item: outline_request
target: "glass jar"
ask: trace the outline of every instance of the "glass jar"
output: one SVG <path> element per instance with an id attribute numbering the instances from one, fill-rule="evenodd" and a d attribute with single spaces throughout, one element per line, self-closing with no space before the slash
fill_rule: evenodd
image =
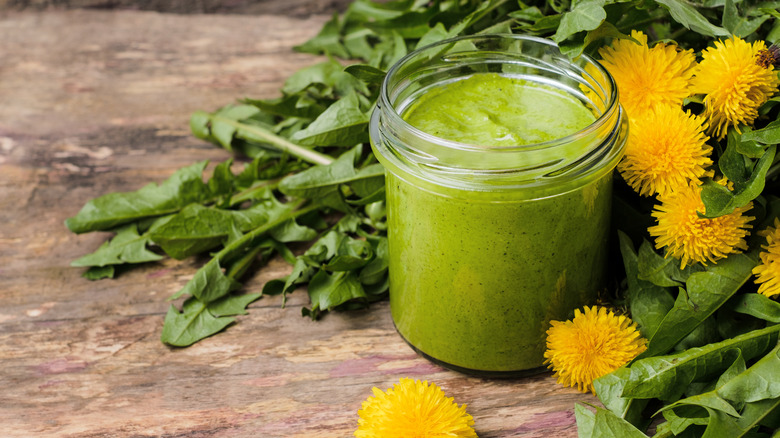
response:
<path id="1" fill-rule="evenodd" d="M 391 315 L 398 332 L 418 353 L 449 368 L 479 375 L 513 376 L 541 371 L 549 321 L 569 318 L 574 309 L 595 301 L 598 290 L 603 287 L 610 216 L 612 173 L 623 152 L 627 134 L 627 120 L 618 103 L 617 88 L 609 73 L 590 57 L 584 55 L 573 61 L 561 54 L 553 42 L 533 37 L 514 35 L 480 35 L 445 40 L 410 53 L 389 69 L 369 125 L 372 148 L 386 171 Z M 492 73 L 557 91 L 590 111 L 593 122 L 583 128 L 553 140 L 516 146 L 487 146 L 444 139 L 414 127 L 403 118 L 407 110 L 426 95 L 445 85 L 483 73 Z"/>

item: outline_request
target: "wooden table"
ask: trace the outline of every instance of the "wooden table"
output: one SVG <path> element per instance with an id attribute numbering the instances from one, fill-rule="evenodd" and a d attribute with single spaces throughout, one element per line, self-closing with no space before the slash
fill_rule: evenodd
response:
<path id="1" fill-rule="evenodd" d="M 230 154 L 189 135 L 188 117 L 194 110 L 213 110 L 240 97 L 275 98 L 283 81 L 296 70 L 318 60 L 291 50 L 315 34 L 329 16 L 170 15 L 135 11 L 77 11 L 7 12 L 0 16 L 0 330 L 0 435 L 7 437 L 350 437 L 355 429 L 359 407 L 374 385 L 384 390 L 405 376 L 435 382 L 459 403 L 466 403 L 481 437 L 575 437 L 574 402 L 596 402 L 595 398 L 557 385 L 549 374 L 518 380 L 491 380 L 465 376 L 439 367 L 415 355 L 394 331 L 386 301 L 373 306 L 371 310 L 327 315 L 318 323 L 302 317 L 299 309 L 309 301 L 303 290 L 292 294 L 285 309 L 277 297 L 266 297 L 250 305 L 249 313 L 224 332 L 185 349 L 168 348 L 158 340 L 169 296 L 183 286 L 203 260 L 165 261 L 137 268 L 114 279 L 91 282 L 81 277 L 82 269 L 69 267 L 71 261 L 98 248 L 107 234 L 73 235 L 62 224 L 90 198 L 113 191 L 132 191 L 151 181 L 162 181 L 178 168 L 206 158 L 217 164 Z M 291 270 L 283 261 L 273 260 L 245 284 L 248 291 L 259 292 L 265 282 Z"/>

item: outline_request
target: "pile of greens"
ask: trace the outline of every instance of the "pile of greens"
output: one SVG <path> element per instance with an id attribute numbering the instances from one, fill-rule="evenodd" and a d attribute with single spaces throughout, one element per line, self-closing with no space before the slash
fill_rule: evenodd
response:
<path id="1" fill-rule="evenodd" d="M 315 37 L 295 49 L 303 52 L 328 55 L 327 60 L 296 72 L 285 83 L 277 99 L 244 99 L 213 112 L 197 112 L 190 118 L 193 135 L 233 151 L 244 168 L 229 160 L 216 166 L 204 183 L 205 161 L 183 168 L 159 185 L 152 183 L 134 192 L 108 194 L 89 201 L 66 225 L 73 232 L 111 231 L 116 234 L 98 250 L 73 262 L 74 266 L 89 267 L 84 276 L 93 279 L 112 277 L 131 266 L 171 257 L 179 260 L 205 253 L 210 258 L 172 299 L 186 296 L 181 309 L 171 304 L 160 339 L 171 346 L 188 346 L 227 327 L 261 294 L 241 294 L 241 278 L 276 254 L 292 264 L 292 273 L 265 284 L 262 294 L 287 294 L 305 285 L 311 302 L 302 313 L 315 319 L 325 311 L 361 308 L 386 296 L 388 287 L 383 170 L 368 146 L 368 121 L 387 68 L 411 50 L 451 36 L 484 33 L 520 33 L 552 38 L 568 56 L 591 54 L 614 38 L 626 38 L 631 29 L 642 30 L 654 41 L 673 41 L 698 53 L 717 38 L 734 36 L 771 43 L 780 41 L 780 1 L 746 0 L 591 0 L 481 1 L 465 0 L 372 2 L 357 0 L 342 14 L 335 14 Z M 675 259 L 663 257 L 649 242 L 652 201 L 637 196 L 617 177 L 614 203 L 615 253 L 624 268 L 615 270 L 614 287 L 607 295 L 613 306 L 629 312 L 649 342 L 647 351 L 631 363 L 593 383 L 604 408 L 575 407 L 580 437 L 643 437 L 652 432 L 658 437 L 777 437 L 780 424 L 780 303 L 755 293 L 751 275 L 763 239 L 753 236 L 748 251 L 707 266 L 696 265 L 680 270 Z M 779 97 L 764 104 L 756 127 L 728 137 L 712 154 L 721 172 L 735 182 L 734 191 L 712 186 L 703 192 L 708 214 L 720 214 L 753 201 L 754 230 L 759 230 L 780 215 L 779 182 L 780 165 L 774 151 L 780 140 Z"/>

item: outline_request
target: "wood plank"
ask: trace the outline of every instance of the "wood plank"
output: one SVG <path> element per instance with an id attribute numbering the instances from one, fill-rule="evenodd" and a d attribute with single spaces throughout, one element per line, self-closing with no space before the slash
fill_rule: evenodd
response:
<path id="1" fill-rule="evenodd" d="M 69 267 L 70 261 L 99 247 L 107 234 L 73 235 L 62 224 L 90 198 L 112 191 L 134 190 L 151 181 L 161 181 L 178 168 L 206 158 L 218 163 L 231 155 L 188 134 L 188 116 L 195 110 L 213 110 L 239 97 L 275 97 L 282 82 L 296 70 L 319 60 L 291 49 L 316 33 L 328 17 L 177 15 L 130 11 L 53 11 L 41 13 L 13 12 L 0 18 L 0 184 L 0 332 L 0 423 L 6 437 L 257 437 L 345 437 L 355 431 L 358 409 L 374 385 L 385 390 L 404 376 L 434 381 L 459 403 L 467 403 L 481 437 L 576 437 L 573 412 L 575 401 L 597 402 L 594 397 L 558 386 L 548 374 L 526 379 L 494 380 L 465 376 L 439 367 L 415 355 L 394 331 L 386 301 L 364 311 L 327 315 L 317 323 L 299 315 L 308 300 L 304 292 L 295 292 L 283 309 L 279 297 L 266 297 L 250 305 L 250 312 L 224 332 L 186 349 L 167 348 L 158 339 L 169 296 L 185 284 L 204 260 L 166 261 L 146 265 L 111 280 L 90 282 L 80 277 L 82 269 Z M 286 274 L 291 267 L 274 258 L 245 284 L 247 292 L 259 292 L 266 281 Z"/>

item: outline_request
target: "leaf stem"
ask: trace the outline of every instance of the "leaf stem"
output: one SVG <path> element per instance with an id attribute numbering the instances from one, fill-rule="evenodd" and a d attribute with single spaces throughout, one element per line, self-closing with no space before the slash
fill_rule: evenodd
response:
<path id="1" fill-rule="evenodd" d="M 244 124 L 231 119 L 216 115 L 211 115 L 212 119 L 227 124 L 236 128 L 236 135 L 242 136 L 249 140 L 259 141 L 268 143 L 283 151 L 287 152 L 303 160 L 313 164 L 328 165 L 335 161 L 332 157 L 291 142 L 285 138 L 281 137 L 266 129 L 259 126 Z"/>
<path id="2" fill-rule="evenodd" d="M 240 252 L 254 243 L 256 239 L 260 238 L 271 229 L 285 222 L 285 221 L 299 217 L 317 209 L 321 207 L 314 205 L 310 205 L 303 208 L 299 208 L 307 201 L 303 201 L 296 206 L 292 211 L 284 214 L 279 217 L 260 226 L 247 233 L 240 238 L 230 243 L 212 257 L 212 261 L 218 262 L 221 266 L 224 261 L 234 255 L 235 253 Z"/>
<path id="3" fill-rule="evenodd" d="M 275 178 L 277 179 L 263 181 L 259 184 L 254 185 L 232 196 L 230 202 L 231 207 L 240 204 L 245 201 L 252 199 L 257 192 L 261 192 L 266 189 L 275 190 L 282 178 Z"/>

